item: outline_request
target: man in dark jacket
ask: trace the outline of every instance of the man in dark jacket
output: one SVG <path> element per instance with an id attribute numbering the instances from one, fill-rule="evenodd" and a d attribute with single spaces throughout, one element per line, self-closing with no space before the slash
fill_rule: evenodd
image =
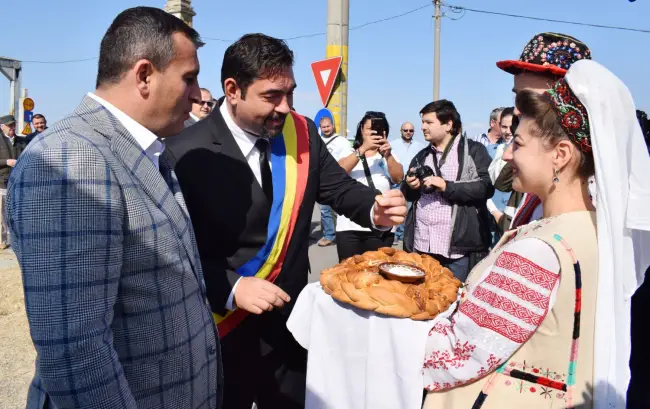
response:
<path id="1" fill-rule="evenodd" d="M 15 132 L 16 122 L 13 115 L 0 116 L 0 249 L 4 249 L 8 247 L 9 241 L 8 229 L 4 217 L 4 202 L 6 191 L 7 183 L 10 174 L 17 162 L 17 159 L 24 149 L 27 143 L 24 137 L 17 136 Z"/>
<path id="2" fill-rule="evenodd" d="M 32 119 L 32 124 L 34 128 L 34 132 L 31 133 L 25 137 L 26 144 L 28 144 L 39 134 L 43 132 L 47 129 L 47 121 L 43 114 L 35 114 Z"/>
<path id="3" fill-rule="evenodd" d="M 165 159 L 174 165 L 195 231 L 209 299 L 218 327 L 222 345 L 225 389 L 223 408 L 250 409 L 254 402 L 261 409 L 271 408 L 294 409 L 305 408 L 307 352 L 296 342 L 285 325 L 293 304 L 308 281 L 308 240 L 314 203 L 323 204 L 363 226 L 387 230 L 403 221 L 407 206 L 400 191 L 388 191 L 378 198 L 373 190 L 350 178 L 329 153 L 313 122 L 292 111 L 293 94 L 296 84 L 293 73 L 293 53 L 283 41 L 260 34 L 247 34 L 231 45 L 224 54 L 221 73 L 224 96 L 207 117 L 166 142 Z"/>
<path id="4" fill-rule="evenodd" d="M 461 135 L 462 122 L 453 102 L 440 100 L 426 105 L 420 112 L 424 137 L 431 145 L 418 153 L 411 163 L 410 170 L 402 187 L 407 200 L 414 202 L 407 216 L 404 240 L 404 249 L 430 255 L 452 271 L 462 282 L 466 279 L 472 267 L 485 256 L 490 246 L 489 215 L 485 202 L 495 193 L 487 170 L 492 160 L 484 146 Z M 418 168 L 429 172 L 417 172 Z"/>
<path id="5" fill-rule="evenodd" d="M 0 133 L 2 137 L 0 139 L 0 189 L 6 189 L 6 184 L 12 169 L 15 165 L 18 158 L 24 149 L 27 143 L 25 137 L 17 136 L 15 132 L 16 122 L 13 115 L 7 115 L 0 117 Z"/>

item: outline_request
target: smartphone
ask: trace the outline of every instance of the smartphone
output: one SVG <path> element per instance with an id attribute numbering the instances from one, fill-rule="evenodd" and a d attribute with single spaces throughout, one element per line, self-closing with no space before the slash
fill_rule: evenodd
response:
<path id="1" fill-rule="evenodd" d="M 379 118 L 371 118 L 371 130 L 375 131 L 377 135 L 384 137 L 385 132 L 386 130 L 385 125 L 383 120 Z"/>

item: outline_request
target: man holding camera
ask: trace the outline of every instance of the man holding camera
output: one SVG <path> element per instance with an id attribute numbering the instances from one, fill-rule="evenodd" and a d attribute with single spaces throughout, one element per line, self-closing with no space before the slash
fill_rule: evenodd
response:
<path id="1" fill-rule="evenodd" d="M 420 112 L 424 137 L 431 145 L 418 153 L 412 161 L 402 189 L 407 200 L 414 202 L 406 218 L 404 238 L 404 249 L 430 255 L 452 271 L 459 280 L 464 281 L 472 267 L 486 255 L 490 245 L 489 214 L 485 203 L 495 192 L 487 170 L 492 161 L 486 149 L 481 143 L 462 137 L 462 124 L 460 116 L 453 103 L 446 100 L 439 100 L 426 105 Z"/>

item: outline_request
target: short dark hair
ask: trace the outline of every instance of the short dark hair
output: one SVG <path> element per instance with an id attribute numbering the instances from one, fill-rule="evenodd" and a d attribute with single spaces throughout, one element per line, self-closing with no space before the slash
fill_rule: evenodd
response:
<path id="1" fill-rule="evenodd" d="M 437 118 L 441 124 L 445 124 L 451 121 L 452 125 L 451 134 L 456 135 L 461 131 L 462 127 L 461 117 L 454 104 L 450 101 L 444 99 L 429 103 L 422 108 L 420 112 L 421 116 L 431 113 L 435 113 Z"/>
<path id="2" fill-rule="evenodd" d="M 502 109 L 501 116 L 501 121 L 502 119 L 512 115 L 512 121 L 510 126 L 513 137 L 519 124 L 519 118 L 515 113 L 515 108 L 513 107 L 507 107 Z"/>
<path id="3" fill-rule="evenodd" d="M 183 33 L 198 48 L 203 45 L 197 32 L 178 18 L 158 8 L 146 7 L 134 7 L 121 12 L 113 21 L 101 41 L 96 87 L 106 84 L 114 84 L 120 81 L 125 72 L 139 60 L 144 59 L 149 60 L 158 71 L 165 71 L 174 56 L 175 50 L 172 35 L 176 33 Z"/>
<path id="4" fill-rule="evenodd" d="M 502 119 L 505 117 L 510 116 L 514 116 L 514 107 L 505 107 L 501 112 L 501 117 Z"/>
<path id="5" fill-rule="evenodd" d="M 41 118 L 42 119 L 46 122 L 47 122 L 45 116 L 39 113 L 34 115 L 33 114 L 32 121 L 33 123 L 33 120 Z"/>
<path id="6" fill-rule="evenodd" d="M 332 123 L 333 125 L 334 121 L 328 116 L 324 116 L 319 120 L 319 124 L 321 124 L 325 121 L 328 121 Z"/>
<path id="7" fill-rule="evenodd" d="M 262 34 L 257 33 L 253 34 L 246 34 L 231 45 L 225 50 L 221 71 L 222 88 L 226 79 L 233 78 L 241 90 L 242 98 L 244 98 L 247 90 L 251 83 L 258 79 L 266 79 L 271 78 L 280 73 L 284 69 L 292 67 L 294 63 L 294 55 L 287 45 L 285 41 Z"/>

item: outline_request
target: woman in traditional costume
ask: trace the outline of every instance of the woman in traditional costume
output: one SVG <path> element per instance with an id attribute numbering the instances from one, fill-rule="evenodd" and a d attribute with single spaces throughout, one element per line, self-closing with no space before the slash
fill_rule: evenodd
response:
<path id="1" fill-rule="evenodd" d="M 513 189 L 540 196 L 544 211 L 543 219 L 506 233 L 492 253 L 473 269 L 467 281 L 467 292 L 457 311 L 448 319 L 439 319 L 429 334 L 423 371 L 427 393 L 424 409 L 559 408 L 625 408 L 625 394 L 629 380 L 630 326 L 630 298 L 642 281 L 645 270 L 650 263 L 650 164 L 630 93 L 622 82 L 605 68 L 592 61 L 578 61 L 554 88 L 541 95 L 526 90 L 517 94 L 516 105 L 522 115 L 513 146 L 504 157 L 514 168 Z M 587 179 L 594 174 L 598 191 L 597 211 L 590 200 Z"/>

